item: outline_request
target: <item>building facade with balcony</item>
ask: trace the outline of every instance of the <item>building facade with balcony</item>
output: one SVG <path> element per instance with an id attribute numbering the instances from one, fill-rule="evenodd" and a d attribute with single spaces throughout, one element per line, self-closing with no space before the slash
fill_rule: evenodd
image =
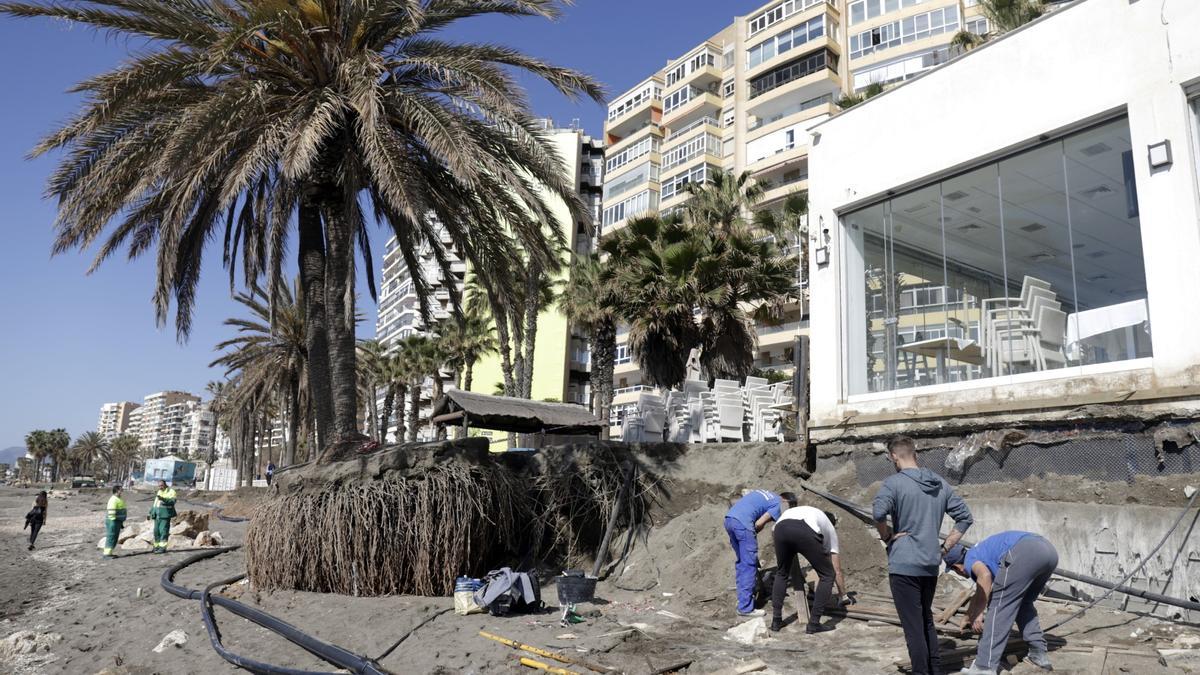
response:
<path id="1" fill-rule="evenodd" d="M 103 404 L 100 411 L 97 428 L 97 432 L 106 439 L 110 440 L 131 430 L 131 413 L 140 407 L 138 403 L 126 401 Z"/>
<path id="2" fill-rule="evenodd" d="M 737 174 L 748 171 L 768 188 L 758 208 L 777 208 L 789 194 L 808 191 L 811 129 L 840 111 L 838 100 L 875 84 L 891 87 L 950 60 L 951 40 L 962 29 L 984 35 L 989 29 L 975 0 L 777 0 L 733 20 L 730 24 L 610 102 L 605 130 L 608 152 L 601 237 L 620 230 L 631 217 L 650 212 L 671 213 L 687 201 L 687 184 L 706 180 L 715 168 Z M 807 332 L 808 308 L 797 302 L 776 325 L 759 327 L 756 366 L 763 371 L 791 371 L 796 337 Z M 613 380 L 620 393 L 614 401 L 614 411 L 635 401 L 642 381 L 635 359 L 619 364 Z M 627 333 L 618 335 L 619 350 L 627 348 Z"/>

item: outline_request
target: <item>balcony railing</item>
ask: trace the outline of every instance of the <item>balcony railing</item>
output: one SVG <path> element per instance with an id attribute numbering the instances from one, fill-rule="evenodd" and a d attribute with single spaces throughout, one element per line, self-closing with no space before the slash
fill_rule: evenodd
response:
<path id="1" fill-rule="evenodd" d="M 637 393 L 645 391 L 653 391 L 653 387 L 645 385 L 637 385 L 633 386 L 630 386 L 614 389 L 614 396 L 619 396 L 624 394 Z"/>
<path id="2" fill-rule="evenodd" d="M 720 124 L 717 119 L 711 116 L 706 116 L 692 122 L 678 130 L 671 130 L 669 138 L 675 138 L 684 134 L 698 127 L 706 125 L 711 125 L 720 128 Z"/>

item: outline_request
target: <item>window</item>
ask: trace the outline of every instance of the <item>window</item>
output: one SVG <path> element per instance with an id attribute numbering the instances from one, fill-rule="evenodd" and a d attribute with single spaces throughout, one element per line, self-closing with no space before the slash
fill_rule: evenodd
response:
<path id="1" fill-rule="evenodd" d="M 617 154 L 607 160 L 606 165 L 606 170 L 610 172 L 635 160 L 645 155 L 659 150 L 661 141 L 657 137 L 649 136 Z"/>
<path id="2" fill-rule="evenodd" d="M 668 113 L 680 107 L 694 98 L 703 94 L 703 91 L 695 87 L 687 86 L 667 96 L 664 102 L 664 113 Z"/>
<path id="3" fill-rule="evenodd" d="M 703 183 L 719 167 L 703 164 L 682 172 L 664 180 L 662 184 L 662 196 L 664 200 L 683 191 L 688 183 Z"/>
<path id="4" fill-rule="evenodd" d="M 906 80 L 948 61 L 950 57 L 949 49 L 945 47 L 936 49 L 855 71 L 853 77 L 853 84 L 855 91 L 859 91 L 873 83 L 884 85 Z"/>
<path id="5" fill-rule="evenodd" d="M 659 164 L 652 162 L 645 162 L 605 185 L 603 191 L 603 197 L 605 201 L 615 198 L 648 182 L 659 180 Z"/>
<path id="6" fill-rule="evenodd" d="M 646 85 L 635 93 L 628 96 L 614 104 L 610 105 L 608 113 L 608 120 L 611 121 L 620 117 L 643 104 L 651 100 L 661 100 L 662 96 L 662 89 L 657 83 L 651 82 Z"/>
<path id="7" fill-rule="evenodd" d="M 1127 119 L 1120 118 L 1031 148 L 1001 160 L 844 215 L 848 278 L 857 278 L 847 299 L 849 315 L 851 395 L 1028 372 L 1049 371 L 1152 356 L 1152 347 L 1132 150 Z"/>
<path id="8" fill-rule="evenodd" d="M 747 50 L 748 68 L 753 68 L 777 55 L 785 53 L 825 34 L 825 14 L 813 18 L 794 28 L 783 32 L 762 42 Z"/>
<path id="9" fill-rule="evenodd" d="M 970 32 L 977 35 L 987 35 L 989 28 L 988 22 L 986 17 L 978 16 L 967 20 L 965 24 L 965 29 Z"/>
<path id="10" fill-rule="evenodd" d="M 794 14 L 821 4 L 828 4 L 832 6 L 836 6 L 833 0 L 786 0 L 751 18 L 748 24 L 750 37 Z"/>
<path id="11" fill-rule="evenodd" d="M 927 0 L 859 0 L 849 3 L 850 25 L 854 25 L 900 9 L 911 7 L 922 3 Z M 973 6 L 976 2 L 968 0 L 966 6 Z"/>
<path id="12" fill-rule="evenodd" d="M 731 97 L 735 93 L 735 89 L 736 85 L 734 80 L 728 80 L 723 83 L 722 88 L 722 94 L 723 98 L 727 98 Z"/>
<path id="13" fill-rule="evenodd" d="M 682 80 L 691 73 L 709 66 L 715 65 L 716 59 L 715 55 L 706 50 L 689 58 L 685 57 L 686 60 L 682 62 L 666 74 L 666 85 L 669 87 Z"/>
<path id="14" fill-rule="evenodd" d="M 837 64 L 837 56 L 828 50 L 822 49 L 783 65 L 755 78 L 750 81 L 750 99 L 756 98 L 793 80 L 807 76 L 827 68 L 836 72 Z"/>
<path id="15" fill-rule="evenodd" d="M 630 363 L 632 359 L 630 347 L 627 343 L 623 343 L 616 346 L 615 353 L 614 365 L 621 365 Z"/>
<path id="16" fill-rule="evenodd" d="M 656 209 L 658 205 L 658 193 L 650 190 L 645 190 L 614 205 L 604 209 L 603 218 L 603 226 L 610 226 L 635 215 Z"/>
<path id="17" fill-rule="evenodd" d="M 707 133 L 702 133 L 671 149 L 663 157 L 663 171 L 680 165 L 703 154 L 710 154 L 718 157 L 721 153 L 722 143 L 718 136 Z"/>
<path id="18" fill-rule="evenodd" d="M 951 5 L 880 26 L 850 36 L 850 55 L 852 59 L 944 33 L 957 31 L 959 23 L 958 5 Z"/>

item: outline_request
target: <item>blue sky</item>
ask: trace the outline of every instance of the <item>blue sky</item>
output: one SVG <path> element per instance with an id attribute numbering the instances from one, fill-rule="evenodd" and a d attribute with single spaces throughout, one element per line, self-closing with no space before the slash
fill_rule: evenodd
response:
<path id="1" fill-rule="evenodd" d="M 208 381 L 222 378 L 223 372 L 207 367 L 214 357 L 213 345 L 230 334 L 221 321 L 240 312 L 230 296 L 227 275 L 221 266 L 219 243 L 209 247 L 190 339 L 181 345 L 171 325 L 157 328 L 151 303 L 153 257 L 131 262 L 115 256 L 89 277 L 86 273 L 92 255 L 76 252 L 50 257 L 54 205 L 42 198 L 45 181 L 54 166 L 54 158 L 24 159 L 36 142 L 76 110 L 80 99 L 65 92 L 72 84 L 117 65 L 135 45 L 77 26 L 46 20 L 17 20 L 0 18 L 0 91 L 7 93 L 0 109 L 0 226 L 4 235 L 0 253 L 0 448 L 21 444 L 28 430 L 64 427 L 73 435 L 95 428 L 99 407 L 106 401 L 141 400 L 145 395 L 165 388 L 201 392 Z M 502 43 L 593 75 L 614 95 L 630 87 L 674 57 L 721 29 L 734 16 L 756 9 L 763 0 L 579 0 L 559 22 L 487 18 L 462 24 L 447 33 L 448 38 Z M 576 118 L 594 135 L 601 134 L 604 107 L 590 102 L 572 103 L 540 83 L 526 82 L 535 110 L 565 126 Z M 373 334 L 375 308 L 364 292 L 362 310 L 368 319 L 359 330 L 363 337 Z M 380 231 L 375 247 L 381 252 L 385 236 Z"/>

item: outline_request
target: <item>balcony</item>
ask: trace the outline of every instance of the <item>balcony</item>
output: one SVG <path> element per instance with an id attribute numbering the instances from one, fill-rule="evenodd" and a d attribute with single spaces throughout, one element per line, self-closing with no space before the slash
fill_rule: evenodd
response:
<path id="1" fill-rule="evenodd" d="M 668 83 L 664 91 L 664 97 L 684 86 L 691 85 L 707 90 L 711 85 L 719 85 L 722 80 L 722 72 L 718 65 L 722 60 L 722 55 L 720 49 L 713 46 L 705 46 L 705 48 L 695 51 L 667 66 L 667 79 Z"/>
<path id="2" fill-rule="evenodd" d="M 804 334 L 807 328 L 807 322 L 795 320 L 776 325 L 760 324 L 756 326 L 756 332 L 758 336 L 758 345 L 760 349 L 782 345 L 791 346 L 796 336 Z"/>
<path id="3" fill-rule="evenodd" d="M 643 392 L 650 392 L 655 391 L 653 387 L 645 385 L 635 385 L 619 388 L 614 391 L 614 395 L 613 404 L 631 403 L 635 403 L 638 399 L 639 394 Z"/>
<path id="4" fill-rule="evenodd" d="M 772 120 L 780 117 L 795 106 L 797 101 L 810 101 L 826 95 L 832 95 L 841 90 L 841 79 L 836 71 L 837 56 L 826 49 L 793 60 L 790 64 L 772 69 L 752 82 L 751 97 L 746 109 L 747 113 L 759 119 Z"/>
<path id="5" fill-rule="evenodd" d="M 618 143 L 644 127 L 658 124 L 662 116 L 663 103 L 661 99 L 648 99 L 640 104 L 609 120 L 605 127 L 606 139 L 610 146 Z"/>
<path id="6" fill-rule="evenodd" d="M 687 100 L 675 106 L 668 112 L 664 109 L 662 120 L 662 124 L 668 127 L 683 128 L 695 121 L 707 116 L 713 116 L 720 113 L 723 106 L 723 100 L 717 92 L 715 87 L 710 90 L 703 90 L 693 87 L 688 87 L 675 93 L 689 92 Z"/>

